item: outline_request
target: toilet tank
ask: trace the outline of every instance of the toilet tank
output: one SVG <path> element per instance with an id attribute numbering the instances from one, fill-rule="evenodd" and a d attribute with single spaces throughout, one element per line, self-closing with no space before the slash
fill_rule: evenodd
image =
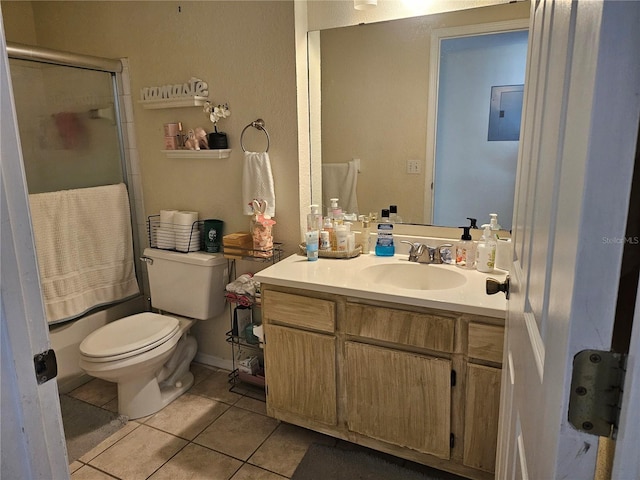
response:
<path id="1" fill-rule="evenodd" d="M 148 258 L 147 267 L 150 289 L 151 303 L 153 307 L 163 311 L 186 317 L 204 320 L 216 317 L 223 312 L 225 305 L 224 291 L 228 280 L 228 262 L 221 254 L 212 254 L 200 252 L 181 253 L 152 248 L 146 248 L 143 255 Z"/>

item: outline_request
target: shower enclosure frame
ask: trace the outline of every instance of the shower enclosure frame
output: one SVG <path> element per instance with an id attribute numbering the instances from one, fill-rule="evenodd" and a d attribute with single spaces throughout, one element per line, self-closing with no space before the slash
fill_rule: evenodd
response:
<path id="1" fill-rule="evenodd" d="M 75 320 L 59 324 L 49 326 L 49 334 L 52 345 L 58 357 L 58 388 L 63 394 L 86 382 L 88 377 L 80 370 L 74 353 L 82 339 L 89 333 L 107 323 L 122 317 L 150 309 L 145 266 L 140 264 L 139 259 L 147 238 L 145 225 L 140 177 L 130 173 L 137 170 L 132 163 L 137 161 L 137 152 L 133 152 L 131 145 L 136 145 L 133 136 L 133 118 L 127 118 L 127 111 L 132 112 L 131 96 L 124 93 L 128 91 L 125 84 L 128 80 L 128 63 L 126 59 L 110 59 L 59 51 L 47 48 L 7 42 L 8 59 L 24 60 L 38 63 L 110 73 L 113 98 L 122 182 L 126 184 L 129 197 L 136 277 L 142 294 L 136 297 L 93 310 Z"/>
<path id="2" fill-rule="evenodd" d="M 130 161 L 124 144 L 132 142 L 125 142 L 125 133 L 122 128 L 123 122 L 121 103 L 122 92 L 118 82 L 122 83 L 123 61 L 105 58 L 60 51 L 42 47 L 11 42 L 7 42 L 7 53 L 10 59 L 23 60 L 60 66 L 105 72 L 111 74 L 111 80 L 114 99 L 114 106 L 116 122 L 116 132 L 118 139 L 118 145 L 120 153 L 120 167 L 122 171 L 122 181 L 127 186 L 131 215 L 131 229 L 133 233 L 133 245 L 135 257 L 139 258 L 140 248 L 140 238 L 137 218 L 145 218 L 143 212 L 136 212 L 135 203 L 136 199 L 141 200 L 141 190 L 132 187 L 129 176 L 130 168 Z M 141 289 L 143 284 L 140 274 L 140 265 L 136 261 L 136 276 Z"/>

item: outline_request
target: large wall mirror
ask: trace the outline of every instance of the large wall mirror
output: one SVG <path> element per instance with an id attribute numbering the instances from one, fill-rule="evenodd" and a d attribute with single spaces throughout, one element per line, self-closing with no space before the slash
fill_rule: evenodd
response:
<path id="1" fill-rule="evenodd" d="M 339 196 L 344 210 L 356 209 L 361 214 L 377 212 L 395 203 L 404 223 L 462 226 L 470 216 L 477 218 L 479 224 L 488 222 L 489 213 L 497 212 L 503 228 L 510 229 L 518 146 L 518 141 L 513 139 L 489 140 L 489 120 L 493 88 L 522 84 L 525 73 L 529 3 L 518 2 L 423 16 L 309 32 L 309 82 L 311 145 L 312 201 L 327 207 L 329 202 L 322 197 Z M 498 37 L 506 33 L 514 35 L 499 46 Z M 488 60 L 486 48 L 493 48 L 494 63 Z M 488 23 L 496 28 L 490 36 L 486 30 Z M 465 42 L 465 37 L 477 37 L 477 42 Z M 443 80 L 438 74 L 446 72 L 450 76 Z M 322 185 L 323 172 L 325 179 L 324 196 Z"/>

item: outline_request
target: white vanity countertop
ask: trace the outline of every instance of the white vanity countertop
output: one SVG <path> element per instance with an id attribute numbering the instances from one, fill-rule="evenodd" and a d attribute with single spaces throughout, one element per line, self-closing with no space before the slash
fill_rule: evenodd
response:
<path id="1" fill-rule="evenodd" d="M 255 274 L 254 278 L 261 283 L 375 300 L 392 302 L 499 318 L 505 319 L 506 301 L 504 293 L 500 292 L 494 295 L 487 295 L 485 291 L 486 279 L 491 277 L 501 282 L 505 280 L 507 272 L 496 269 L 492 274 L 486 274 L 473 270 L 465 270 L 452 265 L 437 265 L 415 264 L 415 268 L 434 269 L 452 269 L 466 276 L 465 284 L 457 288 L 424 290 L 401 288 L 386 285 L 382 286 L 371 281 L 363 269 L 370 266 L 391 263 L 409 263 L 407 255 L 398 254 L 392 257 L 380 257 L 373 254 L 365 254 L 349 259 L 321 258 L 314 262 L 309 262 L 305 256 L 295 254 Z"/>

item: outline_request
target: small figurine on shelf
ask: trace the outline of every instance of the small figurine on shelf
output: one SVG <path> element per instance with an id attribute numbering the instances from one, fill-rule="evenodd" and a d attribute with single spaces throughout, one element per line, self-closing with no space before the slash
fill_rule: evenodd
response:
<path id="1" fill-rule="evenodd" d="M 197 128 L 189 130 L 187 138 L 185 142 L 185 148 L 190 150 L 194 150 L 209 149 L 208 145 L 207 134 L 202 127 L 197 127 Z"/>
<path id="2" fill-rule="evenodd" d="M 228 149 L 228 143 L 226 133 L 217 131 L 217 124 L 219 120 L 229 117 L 231 113 L 228 104 L 224 104 L 215 106 L 209 101 L 205 101 L 203 110 L 209 114 L 209 118 L 214 127 L 214 131 L 208 135 L 208 145 L 210 149 Z"/>
<path id="3" fill-rule="evenodd" d="M 193 129 L 190 129 L 187 134 L 187 138 L 184 143 L 185 149 L 192 150 L 200 150 L 200 148 Z"/>

